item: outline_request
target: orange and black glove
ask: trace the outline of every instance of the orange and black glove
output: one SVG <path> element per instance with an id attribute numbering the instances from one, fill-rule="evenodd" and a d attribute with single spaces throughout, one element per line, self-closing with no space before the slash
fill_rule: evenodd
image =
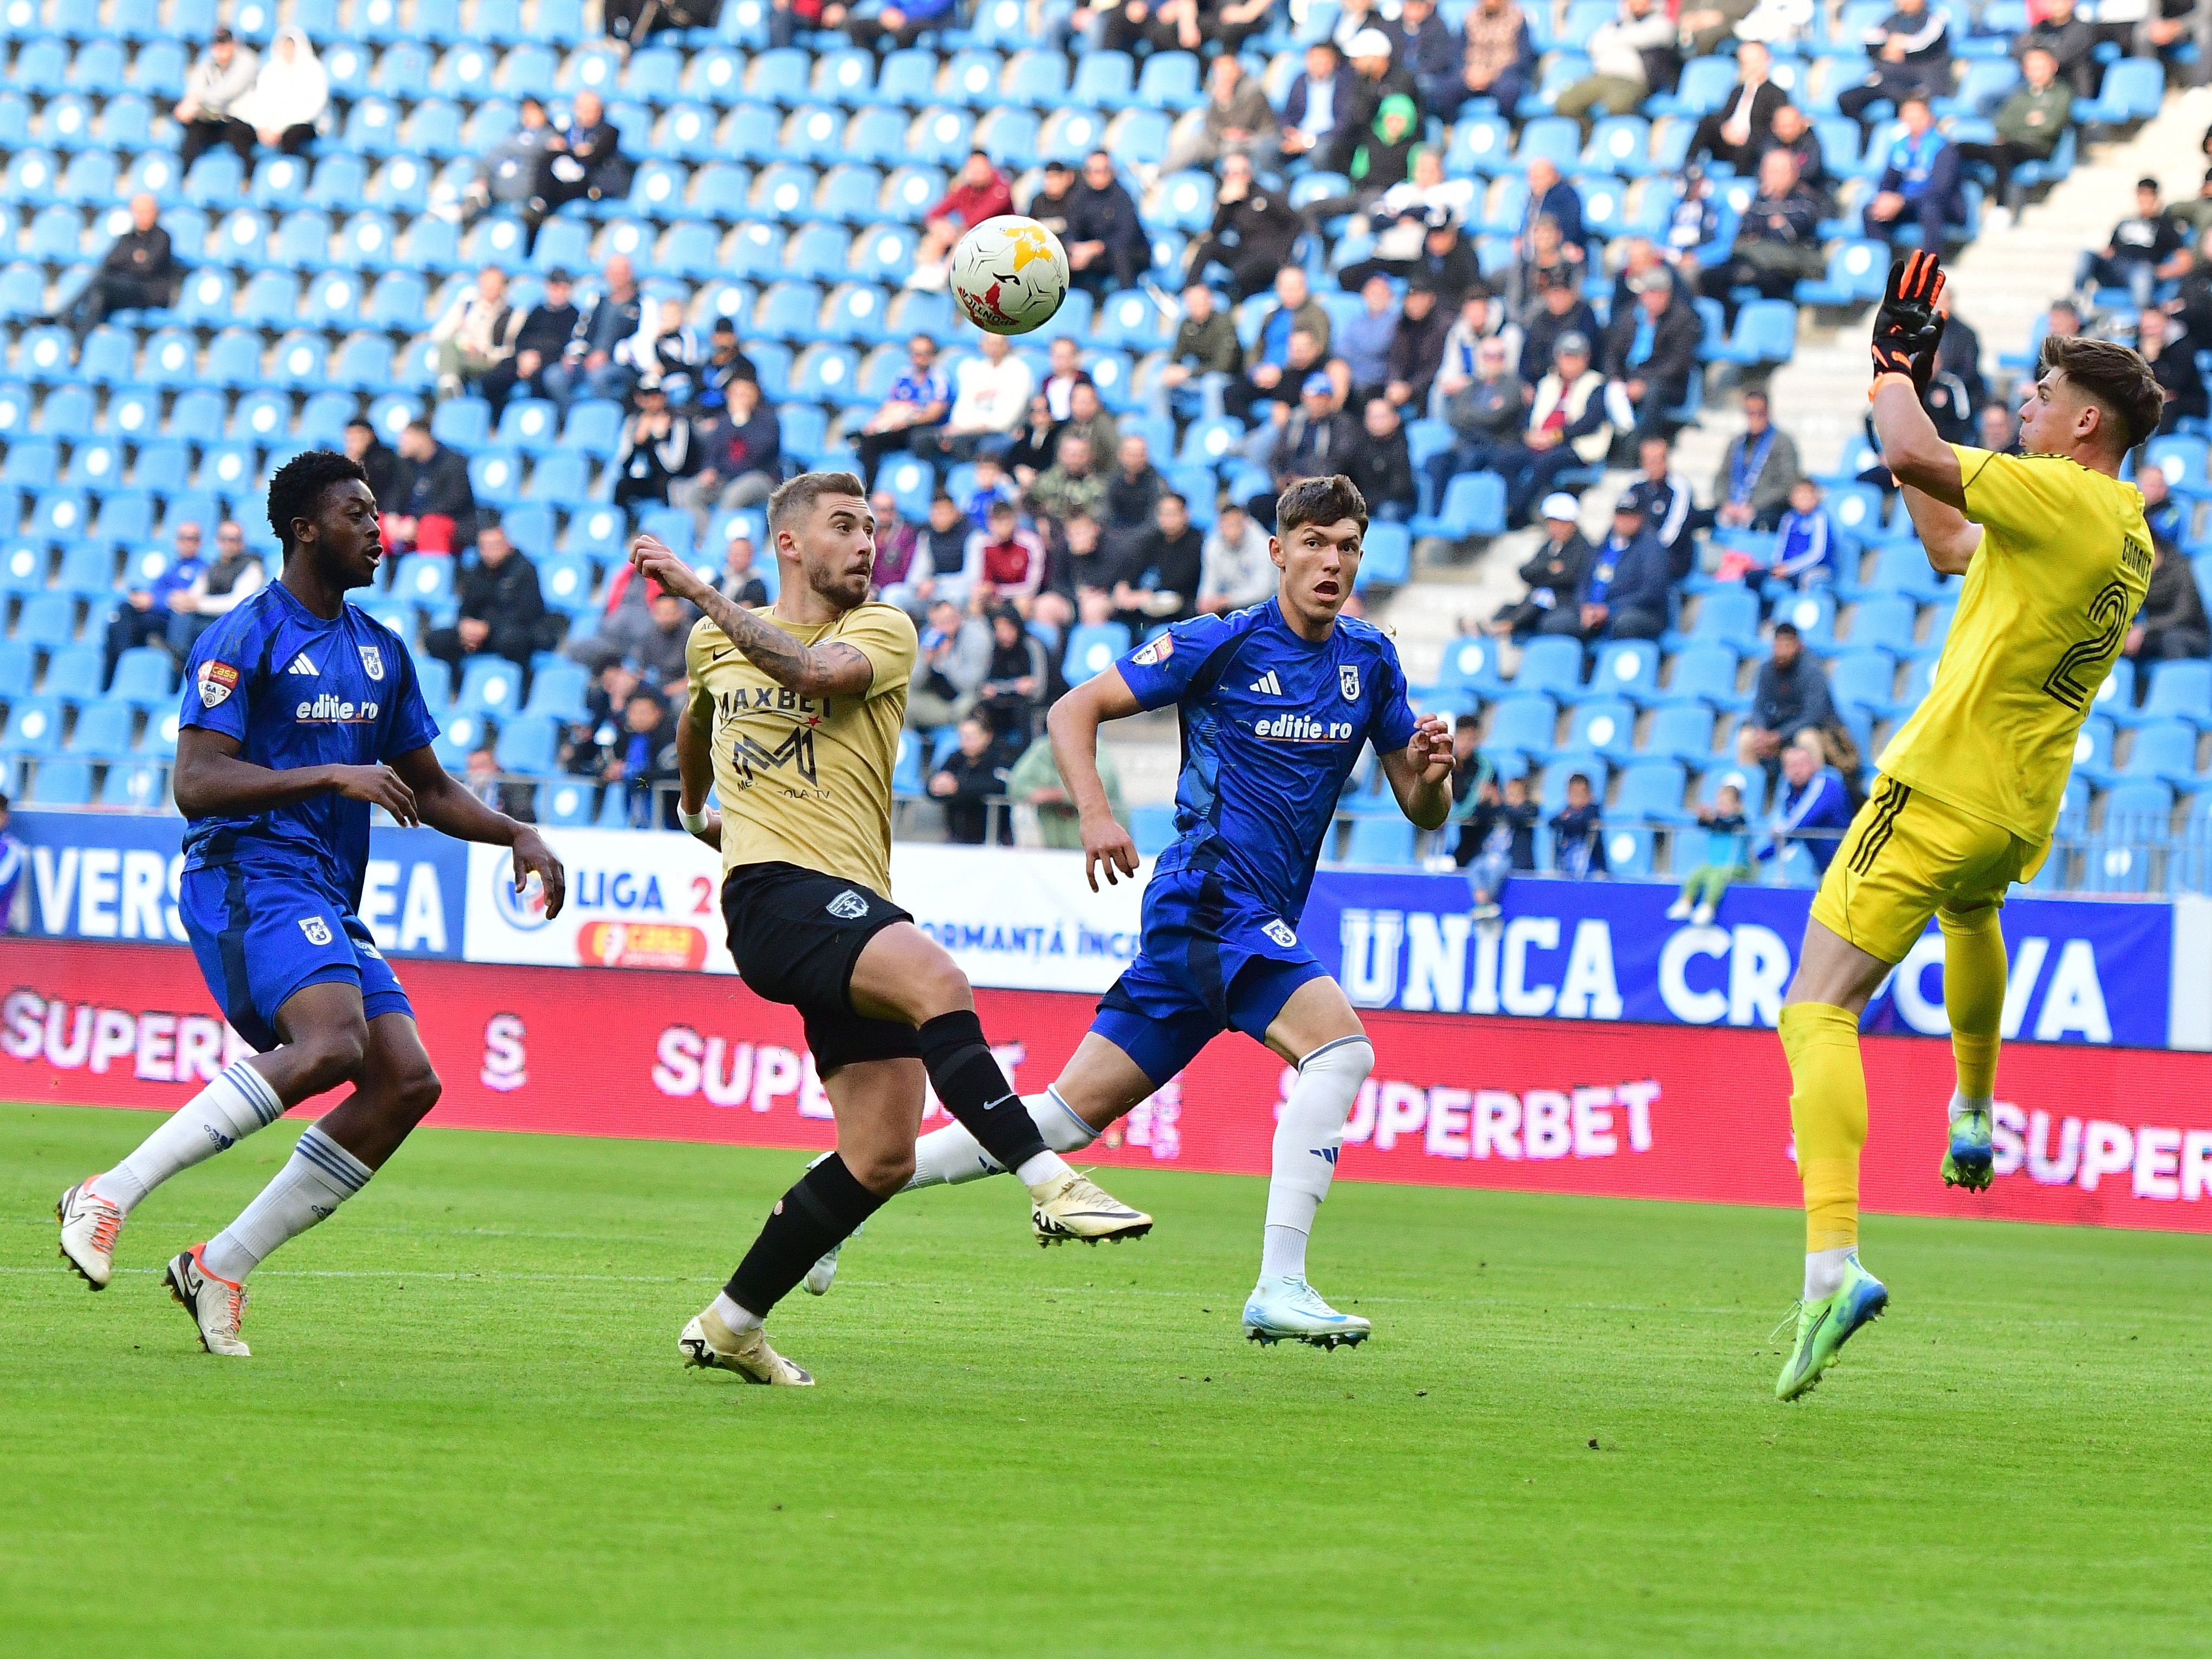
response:
<path id="1" fill-rule="evenodd" d="M 1890 373 L 1904 374 L 1911 379 L 1919 394 L 1924 396 L 1933 378 L 1946 319 L 1938 305 L 1947 281 L 1936 256 L 1917 251 L 1893 264 L 1881 304 L 1877 312 L 1870 344 L 1875 380 Z"/>

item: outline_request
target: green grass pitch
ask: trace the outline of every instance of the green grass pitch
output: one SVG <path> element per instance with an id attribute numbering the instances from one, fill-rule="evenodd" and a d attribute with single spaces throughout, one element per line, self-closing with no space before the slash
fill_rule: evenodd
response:
<path id="1" fill-rule="evenodd" d="M 784 1392 L 680 1369 L 674 1341 L 803 1162 L 793 1152 L 425 1131 L 345 1214 L 283 1252 L 255 1280 L 246 1363 L 204 1357 L 155 1275 L 167 1253 L 220 1229 L 286 1155 L 289 1124 L 173 1182 L 125 1231 L 117 1283 L 95 1297 L 56 1259 L 50 1209 L 59 1190 L 137 1142 L 145 1114 L 0 1107 L 4 1216 L 0 1648 L 21 1656 L 107 1651 L 140 1656 L 944 1656 L 1766 1654 L 2203 1654 L 2212 1534 L 2204 1395 L 2212 1239 L 1875 1218 L 1866 1252 L 1895 1301 L 1804 1405 L 1775 1404 L 1773 1324 L 1795 1288 L 1800 1223 L 1784 1212 L 1340 1184 L 1322 1217 L 1316 1280 L 1377 1322 L 1364 1350 L 1257 1349 L 1237 1334 L 1263 1204 L 1259 1180 L 1116 1170 L 1109 1184 L 1160 1218 L 1141 1244 L 1039 1251 L 1018 1194 L 1003 1181 L 901 1200 L 873 1221 L 826 1302 L 794 1294 L 771 1327 L 822 1386 Z"/>

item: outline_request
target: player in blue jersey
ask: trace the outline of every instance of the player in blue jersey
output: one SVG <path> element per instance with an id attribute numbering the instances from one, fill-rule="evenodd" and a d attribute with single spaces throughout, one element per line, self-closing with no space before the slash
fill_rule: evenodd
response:
<path id="1" fill-rule="evenodd" d="M 284 549 L 283 574 L 202 635 L 187 665 L 173 793 L 187 822 L 179 906 L 202 971 L 234 1029 L 258 1053 L 231 1065 L 119 1164 L 69 1190 L 58 1206 L 63 1255 L 97 1291 L 111 1280 L 116 1238 L 130 1212 L 163 1181 L 273 1122 L 289 1109 L 347 1082 L 354 1090 L 304 1133 L 280 1173 L 222 1234 L 171 1260 L 166 1279 L 210 1353 L 240 1356 L 245 1276 L 276 1248 L 325 1218 L 368 1181 L 437 1100 L 441 1087 L 402 988 L 358 915 L 374 805 L 406 826 L 425 823 L 456 837 L 512 848 L 515 884 L 541 879 L 550 915 L 563 900 L 563 868 L 534 830 L 490 810 L 445 773 L 429 746 L 436 733 L 404 643 L 345 599 L 348 590 L 369 585 L 382 557 L 376 501 L 360 465 L 341 454 L 313 450 L 287 462 L 270 481 L 269 518 Z"/>
<path id="2" fill-rule="evenodd" d="M 1242 1316 L 1247 1334 L 1266 1344 L 1287 1337 L 1328 1346 L 1364 1340 L 1370 1322 L 1333 1310 L 1305 1280 L 1307 1237 L 1332 1178 L 1346 1121 L 1373 1063 L 1373 1051 L 1346 995 L 1297 937 L 1297 923 L 1345 783 L 1371 743 L 1402 811 L 1422 829 L 1439 829 L 1451 808 L 1452 744 L 1443 720 L 1413 714 L 1395 646 L 1378 628 L 1339 616 L 1353 587 L 1369 515 L 1363 498 L 1347 477 L 1300 480 L 1280 495 L 1271 556 L 1282 573 L 1276 599 L 1242 611 L 1180 623 L 1060 699 L 1048 720 L 1055 760 L 1080 817 L 1089 880 L 1134 877 L 1139 857 L 1128 832 L 1113 818 L 1096 763 L 1100 724 L 1173 704 L 1180 714 L 1184 760 L 1176 793 L 1176 840 L 1158 859 L 1145 893 L 1141 952 L 1101 1000 L 1093 1027 L 1048 1091 L 1024 1100 L 1050 1147 L 1074 1152 L 1175 1076 L 1217 1035 L 1232 1028 L 1265 1043 L 1299 1071 L 1276 1128 L 1261 1275 Z M 952 1126 L 921 1139 L 913 1187 L 965 1182 L 1000 1172 L 970 1134 Z M 808 1288 L 824 1292 L 835 1273 L 834 1251 L 809 1275 Z"/>

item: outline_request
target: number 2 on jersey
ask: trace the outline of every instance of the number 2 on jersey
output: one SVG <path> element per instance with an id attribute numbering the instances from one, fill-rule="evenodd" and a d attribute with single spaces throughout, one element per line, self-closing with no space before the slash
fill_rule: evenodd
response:
<path id="1" fill-rule="evenodd" d="M 2044 683 L 2043 690 L 2069 709 L 2081 710 L 2098 687 L 2084 687 L 2075 675 L 2086 665 L 2109 660 L 2118 647 L 2132 611 L 2124 585 L 2116 580 L 2106 585 L 2093 598 L 2086 610 L 2097 631 L 2069 644 Z"/>

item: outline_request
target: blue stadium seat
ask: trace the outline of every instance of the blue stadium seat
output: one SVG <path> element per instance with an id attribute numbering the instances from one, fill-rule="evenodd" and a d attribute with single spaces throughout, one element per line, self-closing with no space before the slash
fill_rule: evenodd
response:
<path id="1" fill-rule="evenodd" d="M 547 715 L 517 714 L 501 722 L 495 754 L 501 772 L 542 777 L 555 771 L 561 731 L 559 722 Z"/>
<path id="2" fill-rule="evenodd" d="M 1415 862 L 1415 826 L 1395 811 L 1387 815 L 1366 814 L 1352 817 L 1344 862 L 1347 864 L 1389 867 L 1410 866 Z"/>
<path id="3" fill-rule="evenodd" d="M 126 650 L 118 658 L 114 677 L 107 690 L 110 698 L 143 710 L 150 710 L 167 705 L 175 695 L 174 673 L 170 655 L 159 647 L 147 646 Z"/>
<path id="4" fill-rule="evenodd" d="M 1589 695 L 1624 697 L 1641 708 L 1658 699 L 1660 653 L 1656 643 L 1644 640 L 1611 642 L 1601 647 L 1589 684 Z"/>
<path id="5" fill-rule="evenodd" d="M 1462 473 L 1450 479 L 1437 515 L 1416 515 L 1407 527 L 1415 537 L 1431 536 L 1454 540 L 1500 535 L 1504 530 L 1505 489 L 1503 479 L 1494 473 Z"/>
<path id="6" fill-rule="evenodd" d="M 2143 720 L 2173 720 L 2186 722 L 2192 729 L 2201 731 L 2212 726 L 2212 663 L 2201 659 L 2160 661 L 2150 668 L 2148 688 L 2140 713 Z"/>
<path id="7" fill-rule="evenodd" d="M 1583 647 L 1579 640 L 1560 635 L 1538 635 L 1528 641 L 1511 686 L 1515 693 L 1542 692 L 1564 702 L 1572 702 L 1582 691 Z"/>
<path id="8" fill-rule="evenodd" d="M 524 714 L 567 720 L 581 720 L 586 715 L 586 700 L 591 679 L 584 665 L 563 659 L 546 664 L 533 678 Z"/>
<path id="9" fill-rule="evenodd" d="M 1583 701 L 1572 708 L 1567 747 L 1595 753 L 1616 759 L 1624 758 L 1632 752 L 1636 718 L 1634 708 L 1624 699 L 1602 698 Z"/>
<path id="10" fill-rule="evenodd" d="M 1063 674 L 1071 685 L 1079 684 L 1096 676 L 1129 650 L 1131 643 L 1127 629 L 1118 622 L 1097 624 L 1080 624 L 1070 629 L 1067 646 L 1063 660 Z"/>
<path id="11" fill-rule="evenodd" d="M 1848 644 L 1852 650 L 1877 649 L 1901 658 L 1915 655 L 1918 649 L 1914 640 L 1918 606 L 1916 599 L 1899 594 L 1883 594 L 1861 600 L 1856 609 Z M 1917 543 L 1902 544 L 1918 553 Z"/>
<path id="12" fill-rule="evenodd" d="M 1656 710 L 1641 754 L 1678 761 L 1692 768 L 1703 768 L 1713 761 L 1716 718 L 1713 708 L 1703 702 L 1685 702 L 1664 704 Z"/>
<path id="13" fill-rule="evenodd" d="M 523 670 L 520 665 L 499 658 L 478 656 L 468 659 L 453 707 L 459 712 L 479 714 L 502 719 L 520 712 L 522 703 Z"/>
<path id="14" fill-rule="evenodd" d="M 1895 707 L 1896 659 L 1885 650 L 1852 648 L 1838 656 L 1829 667 L 1831 700 L 1840 708 L 1862 708 L 1877 718 L 1886 717 Z"/>
<path id="15" fill-rule="evenodd" d="M 32 805 L 57 807 L 80 807 L 90 805 L 93 787 L 93 770 L 88 762 L 74 759 L 42 760 L 33 772 L 27 799 Z"/>
<path id="16" fill-rule="evenodd" d="M 36 757 L 54 755 L 60 751 L 64 722 L 61 705 L 53 699 L 32 696 L 10 703 L 6 727 L 0 734 L 0 753 Z"/>
<path id="17" fill-rule="evenodd" d="M 554 828 L 588 828 L 593 822 L 593 787 L 587 780 L 543 784 L 537 793 L 537 812 L 540 823 Z"/>
<path id="18" fill-rule="evenodd" d="M 580 507 L 589 498 L 590 460 L 581 451 L 556 451 L 538 457 L 523 492 L 523 500 L 555 506 Z"/>
<path id="19" fill-rule="evenodd" d="M 80 710 L 65 749 L 70 755 L 91 759 L 105 759 L 126 756 L 131 750 L 138 710 L 123 702 L 92 701 Z"/>
<path id="20" fill-rule="evenodd" d="M 402 556 L 397 563 L 390 591 L 392 598 L 418 605 L 433 605 L 452 598 L 455 574 L 453 557 L 441 555 L 409 554 Z"/>
<path id="21" fill-rule="evenodd" d="M 1491 724 L 1483 738 L 1481 748 L 1496 756 L 1521 756 L 1541 763 L 1553 752 L 1558 713 L 1557 706 L 1548 696 L 1516 693 L 1499 702 L 1492 711 Z"/>

